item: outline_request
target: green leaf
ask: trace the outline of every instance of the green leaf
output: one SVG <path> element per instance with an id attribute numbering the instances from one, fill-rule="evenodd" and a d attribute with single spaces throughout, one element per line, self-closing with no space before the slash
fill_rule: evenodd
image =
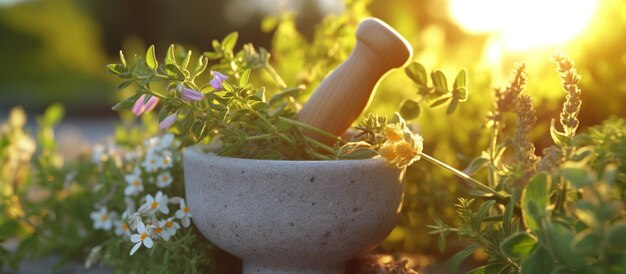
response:
<path id="1" fill-rule="evenodd" d="M 415 61 L 413 61 L 406 67 L 405 68 L 405 72 L 410 79 L 417 84 L 421 86 L 427 86 L 427 74 L 425 68 L 419 63 Z"/>
<path id="2" fill-rule="evenodd" d="M 461 102 L 466 102 L 468 98 L 468 92 L 467 88 L 463 87 L 459 88 L 455 88 L 454 91 L 454 96 Z"/>
<path id="3" fill-rule="evenodd" d="M 63 118 L 65 114 L 65 110 L 63 106 L 62 105 L 58 103 L 54 103 L 45 110 L 41 121 L 43 125 L 49 126 L 53 126 L 59 123 Z"/>
<path id="4" fill-rule="evenodd" d="M 447 80 L 445 76 L 442 71 L 436 70 L 438 71 L 433 71 L 431 74 L 431 79 L 432 77 L 433 84 L 437 90 L 438 91 L 442 94 L 448 93 Z"/>
<path id="5" fill-rule="evenodd" d="M 592 146 L 583 146 L 585 147 L 580 147 L 575 150 L 572 154 L 569 160 L 576 162 L 584 163 L 588 163 L 595 155 L 594 156 L 595 148 Z"/>
<path id="6" fill-rule="evenodd" d="M 246 69 L 242 74 L 239 80 L 239 84 L 241 87 L 245 87 L 248 84 L 251 71 L 251 69 Z"/>
<path id="7" fill-rule="evenodd" d="M 175 45 L 173 44 L 172 43 L 168 49 L 165 60 L 166 65 L 167 64 L 178 64 L 176 63 L 175 50 Z"/>
<path id="8" fill-rule="evenodd" d="M 154 71 L 158 66 L 158 64 L 155 53 L 155 49 L 154 45 L 151 45 L 148 50 L 146 54 L 146 63 L 150 69 Z"/>
<path id="9" fill-rule="evenodd" d="M 184 69 L 182 70 L 186 69 L 190 61 L 192 55 L 192 51 L 190 49 L 185 55 L 184 59 L 183 60 L 183 64 L 182 62 L 181 67 Z"/>
<path id="10" fill-rule="evenodd" d="M 474 158 L 467 168 L 464 169 L 463 172 L 468 175 L 472 175 L 473 174 L 484 167 L 489 163 L 489 159 L 482 156 L 481 156 Z"/>
<path id="11" fill-rule="evenodd" d="M 592 184 L 596 181 L 590 170 L 584 168 L 570 167 L 564 167 L 560 169 L 561 175 L 575 187 L 578 188 L 582 188 L 588 186 Z"/>
<path id="12" fill-rule="evenodd" d="M 206 70 L 208 63 L 208 59 L 206 56 L 202 55 L 198 58 L 198 59 L 197 63 L 192 75 L 192 78 L 194 78 L 198 75 L 202 73 Z"/>
<path id="13" fill-rule="evenodd" d="M 591 229 L 586 229 L 576 235 L 574 239 L 573 246 L 577 251 L 582 253 L 588 256 L 594 256 L 600 249 L 600 243 L 603 241 L 602 236 L 596 233 Z"/>
<path id="14" fill-rule="evenodd" d="M 112 110 L 117 111 L 131 109 L 135 102 L 135 101 L 142 95 L 138 93 L 136 94 L 135 94 L 118 103 L 112 107 Z"/>
<path id="15" fill-rule="evenodd" d="M 626 247 L 626 221 L 622 221 L 617 223 L 616 223 L 609 229 L 608 234 L 608 243 L 609 243 L 613 246 L 617 247 L 622 248 Z"/>
<path id="16" fill-rule="evenodd" d="M 536 232 L 539 228 L 537 221 L 544 215 L 549 202 L 549 193 L 550 177 L 543 173 L 537 173 L 530 181 L 526 188 L 523 190 L 521 199 L 522 209 L 522 216 L 525 224 L 531 231 Z M 538 212 L 531 212 L 533 208 Z"/>
<path id="17" fill-rule="evenodd" d="M 452 98 L 452 97 L 448 95 L 444 95 L 443 97 L 437 100 L 428 107 L 432 107 L 430 108 L 436 107 L 443 104 Z"/>
<path id="18" fill-rule="evenodd" d="M 440 233 L 438 239 L 438 248 L 441 253 L 443 253 L 445 251 L 446 237 L 445 233 Z"/>
<path id="19" fill-rule="evenodd" d="M 223 55 L 221 53 L 215 52 L 204 52 L 203 55 L 204 56 L 208 58 L 210 60 L 215 60 L 220 59 Z"/>
<path id="20" fill-rule="evenodd" d="M 505 208 L 505 210 L 503 214 L 503 228 L 505 235 L 510 235 L 513 231 L 513 226 L 512 219 L 515 207 L 515 204 L 518 199 L 520 195 L 520 189 L 514 189 L 511 198 Z"/>
<path id="21" fill-rule="evenodd" d="M 562 147 L 565 146 L 570 146 L 571 144 L 571 138 L 564 133 L 561 132 L 556 129 L 555 125 L 555 121 L 553 118 L 551 121 L 550 130 L 550 134 L 554 143 L 558 146 Z"/>
<path id="22" fill-rule="evenodd" d="M 461 262 L 462 262 L 468 257 L 474 253 L 480 246 L 477 244 L 472 244 L 456 254 L 452 257 L 450 265 L 450 273 L 458 273 L 458 268 Z"/>
<path id="23" fill-rule="evenodd" d="M 178 81 L 184 81 L 186 77 L 178 66 L 179 65 L 171 64 L 166 64 L 165 67 L 166 73 L 170 79 Z"/>
<path id="24" fill-rule="evenodd" d="M 537 239 L 529 233 L 525 232 L 519 232 L 514 234 L 503 240 L 500 244 L 500 250 L 506 255 L 510 257 L 523 258 L 527 257 L 531 252 L 537 243 Z"/>
<path id="25" fill-rule="evenodd" d="M 119 52 L 119 56 L 121 64 L 125 66 L 127 66 L 127 63 L 124 55 L 121 49 Z"/>
<path id="26" fill-rule="evenodd" d="M 265 87 L 260 87 L 255 94 L 256 97 L 260 98 L 261 101 L 266 102 L 267 102 L 266 98 Z"/>
<path id="27" fill-rule="evenodd" d="M 488 200 L 484 202 L 483 202 L 477 211 L 472 218 L 471 222 L 473 227 L 476 231 L 480 231 L 480 226 L 482 222 L 482 221 L 487 214 L 489 209 L 495 204 L 495 200 Z"/>
<path id="28" fill-rule="evenodd" d="M 354 150 L 347 153 L 343 154 L 337 156 L 337 159 L 345 160 L 352 159 L 369 159 L 379 154 L 376 150 L 369 148 L 359 148 Z"/>
<path id="29" fill-rule="evenodd" d="M 121 64 L 109 64 L 106 66 L 109 72 L 116 75 L 119 75 L 128 71 L 128 69 L 125 65 Z"/>
<path id="30" fill-rule="evenodd" d="M 466 273 L 468 274 L 498 274 L 503 270 L 507 269 L 509 267 L 507 264 L 503 263 L 494 263 L 490 264 L 473 269 L 470 271 Z M 503 273 L 508 273 L 506 272 L 502 272 Z"/>
<path id="31" fill-rule="evenodd" d="M 420 113 L 420 108 L 419 103 L 411 99 L 407 99 L 402 102 L 400 110 L 400 115 L 406 120 L 410 120 L 414 119 L 418 117 Z"/>
<path id="32" fill-rule="evenodd" d="M 123 89 L 127 87 L 135 81 L 133 80 L 126 80 L 121 82 L 117 85 L 116 89 L 120 90 Z"/>
<path id="33" fill-rule="evenodd" d="M 453 113 L 456 109 L 458 107 L 459 99 L 453 97 L 448 106 L 446 113 L 449 115 Z"/>
<path id="34" fill-rule="evenodd" d="M 223 83 L 222 81 L 222 86 L 224 90 L 231 92 L 234 92 L 235 90 L 233 86 L 225 81 Z"/>
<path id="35" fill-rule="evenodd" d="M 222 45 L 222 49 L 227 52 L 233 50 L 235 46 L 238 39 L 238 33 L 236 32 L 231 32 L 223 39 L 221 45 Z"/>
<path id="36" fill-rule="evenodd" d="M 250 106 L 256 111 L 261 111 L 266 109 L 270 106 L 265 102 L 261 101 L 256 101 L 250 104 Z"/>
<path id="37" fill-rule="evenodd" d="M 529 256 L 522 260 L 521 266 L 521 270 L 520 274 L 532 274 L 547 273 L 551 273 L 554 266 L 554 261 L 550 253 L 545 249 L 543 247 L 537 246 L 531 253 Z"/>
<path id="38" fill-rule="evenodd" d="M 454 86 L 453 84 L 454 89 L 462 88 L 466 88 L 467 84 L 467 74 L 465 70 L 463 69 L 461 70 L 460 70 L 455 79 Z"/>
<path id="39" fill-rule="evenodd" d="M 552 251 L 557 261 L 564 263 L 574 268 L 579 267 L 585 264 L 585 261 L 580 259 L 582 255 L 572 248 L 574 237 L 574 235 L 571 228 L 557 221 L 551 221 L 544 227 L 543 232 L 546 236 L 545 240 Z"/>

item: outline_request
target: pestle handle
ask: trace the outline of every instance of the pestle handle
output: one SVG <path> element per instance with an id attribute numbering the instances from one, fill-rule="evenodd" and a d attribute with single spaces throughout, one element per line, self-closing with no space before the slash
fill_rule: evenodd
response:
<path id="1" fill-rule="evenodd" d="M 412 49 L 409 43 L 397 32 L 381 20 L 373 18 L 369 18 L 360 22 L 356 31 L 357 43 L 348 58 L 325 78 L 320 84 L 298 114 L 297 120 L 316 127 L 339 136 L 343 134 L 360 115 L 369 103 L 376 85 L 385 73 L 394 68 L 402 67 L 412 56 Z M 308 131 L 304 131 L 306 135 L 326 144 L 331 144 L 335 141 L 331 138 Z"/>

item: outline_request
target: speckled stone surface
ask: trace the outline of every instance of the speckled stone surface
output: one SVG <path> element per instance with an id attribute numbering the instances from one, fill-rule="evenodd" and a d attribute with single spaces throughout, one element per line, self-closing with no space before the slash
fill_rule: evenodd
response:
<path id="1" fill-rule="evenodd" d="M 184 153 L 184 164 L 186 197 L 195 224 L 209 241 L 244 260 L 244 273 L 288 273 L 327 274 L 342 273 L 346 261 L 373 248 L 386 238 L 395 225 L 403 197 L 402 171 L 386 165 L 382 159 L 331 161 L 279 161 L 227 158 L 204 153 L 196 146 L 187 149 Z"/>

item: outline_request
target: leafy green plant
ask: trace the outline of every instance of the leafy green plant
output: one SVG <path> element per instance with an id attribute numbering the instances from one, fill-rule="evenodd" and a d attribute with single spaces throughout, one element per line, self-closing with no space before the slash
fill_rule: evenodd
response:
<path id="1" fill-rule="evenodd" d="M 123 79 L 119 87 L 124 88 L 134 83 L 138 86 L 135 94 L 114 106 L 114 110 L 132 109 L 137 116 L 147 109 L 153 109 L 157 103 L 160 109 L 158 116 L 162 130 L 175 125 L 174 132 L 186 137 L 186 143 L 195 143 L 209 141 L 221 143 L 219 155 L 247 158 L 270 159 L 319 159 L 323 160 L 374 156 L 376 153 L 352 154 L 354 146 L 377 148 L 382 144 L 375 142 L 355 144 L 354 140 L 346 141 L 339 137 L 295 120 L 299 105 L 294 96 L 304 88 L 298 87 L 287 88 L 281 78 L 269 63 L 269 56 L 263 48 L 257 52 L 249 43 L 236 53 L 232 52 L 238 38 L 236 33 L 231 33 L 220 42 L 213 40 L 213 51 L 206 52 L 200 57 L 194 69 L 187 69 L 192 52 L 180 51 L 182 55 L 177 58 L 175 45 L 171 45 L 163 64 L 159 65 L 153 46 L 148 49 L 145 59 L 135 55 L 134 63 L 129 63 L 120 51 L 120 63 L 108 65 L 109 71 Z M 444 97 L 435 106 L 452 98 L 451 107 L 467 97 L 464 70 L 460 73 L 455 82 L 453 91 L 448 91 L 445 76 L 439 70 L 433 73 L 434 88 L 421 83 L 425 99 Z M 264 85 L 257 86 L 249 82 L 253 69 L 264 69 L 271 76 L 278 88 L 272 97 L 266 100 L 266 89 L 272 88 Z M 218 62 L 210 67 L 214 78 L 207 83 L 200 84 L 195 81 L 208 65 L 208 59 L 214 59 Z M 302 133 L 303 129 L 336 139 L 335 145 L 330 147 Z M 424 77 L 421 73 L 407 70 L 410 77 Z M 375 138 L 368 141 L 381 141 L 385 139 Z M 457 98 L 460 93 L 464 94 L 462 99 Z M 424 71 L 421 65 L 413 63 Z M 454 110 L 455 106 L 449 108 L 449 112 Z"/>
<path id="2" fill-rule="evenodd" d="M 151 147 L 164 144 L 156 141 L 161 139 L 151 138 L 158 130 L 154 126 L 138 127 L 131 120 L 118 128 L 113 142 L 105 146 L 95 146 L 90 154 L 84 155 L 75 161 L 64 161 L 56 151 L 53 127 L 63 117 L 63 108 L 54 104 L 38 120 L 39 124 L 38 135 L 34 138 L 23 130 L 26 118 L 20 107 L 13 110 L 8 122 L 2 128 L 0 153 L 3 166 L 2 194 L 0 198 L 0 209 L 3 213 L 0 222 L 0 241 L 19 240 L 16 250 L 2 250 L 0 258 L 3 266 L 17 268 L 23 260 L 55 255 L 60 257 L 54 267 L 58 268 L 69 261 L 87 257 L 86 265 L 103 264 L 112 267 L 119 273 L 168 273 L 180 271 L 187 273 L 197 273 L 210 270 L 213 265 L 213 246 L 203 241 L 200 232 L 181 219 L 173 215 L 183 199 L 175 197 L 183 194 L 182 184 L 176 184 L 169 187 L 168 181 L 182 181 L 182 166 L 180 162 L 180 149 L 159 150 L 159 157 L 171 159 L 171 167 L 158 173 L 144 173 L 141 179 L 145 184 L 145 190 L 149 195 L 161 190 L 175 202 L 170 219 L 159 215 L 139 214 L 137 206 L 145 202 L 144 197 L 128 191 L 127 177 L 146 160 L 146 150 Z M 155 238 L 154 247 L 148 252 L 138 252 L 134 258 L 127 255 L 133 246 L 129 240 L 130 230 L 139 221 L 145 222 L 147 226 L 161 224 L 165 226 L 170 222 L 179 232 L 167 234 L 167 240 Z M 154 125 L 154 116 L 144 115 L 144 124 Z M 93 218 L 104 207 L 107 213 Z M 129 213 L 117 215 L 113 211 Z M 164 180 L 166 174 L 170 180 Z"/>
<path id="3" fill-rule="evenodd" d="M 491 130 L 491 146 L 466 169 L 466 174 L 474 174 L 482 169 L 487 172 L 488 187 L 504 196 L 505 200 L 479 187 L 472 193 L 476 198 L 460 198 L 457 206 L 460 219 L 458 226 L 450 226 L 437 219 L 434 225 L 430 225 L 431 233 L 439 235 L 439 248 L 443 251 L 447 237 L 451 232 L 473 243 L 452 258 L 453 272 L 464 259 L 480 249 L 488 255 L 487 264 L 475 269 L 469 273 L 623 273 L 626 268 L 626 249 L 623 244 L 624 215 L 623 206 L 623 184 L 624 172 L 623 167 L 625 143 L 623 120 L 613 119 L 600 126 L 590 128 L 588 133 L 576 134 L 579 123 L 577 117 L 581 105 L 579 83 L 580 78 L 575 69 L 573 60 L 557 52 L 552 60 L 556 63 L 566 97 L 559 121 L 564 131 L 558 131 L 553 120 L 550 132 L 555 145 L 545 148 L 542 159 L 534 154 L 534 145 L 528 141 L 528 136 L 536 119 L 531 99 L 524 93 L 526 80 L 524 63 L 517 65 L 505 90 L 495 90 L 494 108 L 487 117 L 487 125 Z M 507 112 L 517 116 L 517 127 L 514 137 L 498 143 Z M 483 200 L 475 212 L 472 205 L 477 199 Z M 514 154 L 507 157 L 506 149 L 514 149 Z"/>

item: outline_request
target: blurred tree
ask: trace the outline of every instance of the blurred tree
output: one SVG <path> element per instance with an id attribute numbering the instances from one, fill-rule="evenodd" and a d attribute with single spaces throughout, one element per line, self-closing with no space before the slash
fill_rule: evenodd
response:
<path id="1" fill-rule="evenodd" d="M 4 53 L 3 60 L 0 64 L 0 107 L 5 108 L 15 105 L 24 105 L 28 108 L 40 109 L 54 101 L 62 102 L 72 109 L 78 108 L 85 110 L 102 104 L 107 96 L 104 90 L 111 89 L 112 85 L 104 77 L 105 56 L 101 52 L 101 48 L 99 32 L 96 24 L 69 0 L 49 0 L 43 1 L 24 2 L 0 9 L 0 36 L 3 40 L 0 44 L 0 51 Z"/>

